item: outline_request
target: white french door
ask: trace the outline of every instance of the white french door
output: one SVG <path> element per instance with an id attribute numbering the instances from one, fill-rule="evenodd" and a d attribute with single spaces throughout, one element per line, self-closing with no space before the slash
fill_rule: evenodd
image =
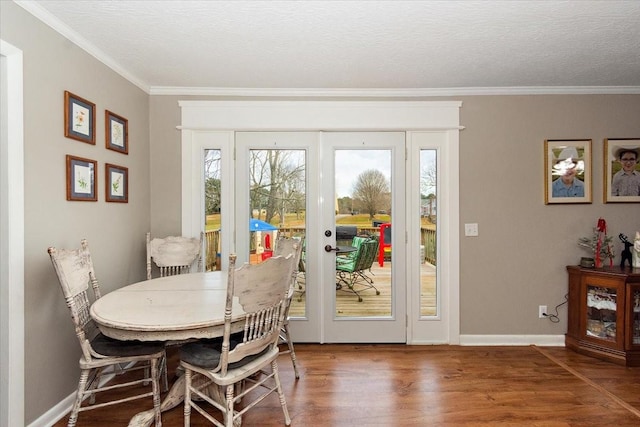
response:
<path id="1" fill-rule="evenodd" d="M 250 218 L 271 223 L 276 222 L 280 233 L 284 233 L 292 237 L 304 237 L 303 257 L 306 266 L 302 288 L 297 289 L 293 319 L 290 323 L 294 339 L 310 342 L 321 342 L 321 302 L 319 269 L 317 261 L 319 254 L 319 184 L 319 158 L 318 151 L 320 132 L 235 132 L 235 187 L 233 191 L 235 208 L 235 247 L 240 261 L 260 262 L 269 250 L 266 238 L 276 235 L 271 230 L 257 231 L 246 226 Z"/>
<path id="2" fill-rule="evenodd" d="M 405 243 L 404 164 L 405 132 L 323 132 L 321 137 L 320 156 L 322 160 L 321 175 L 322 218 L 321 247 L 336 247 L 339 238 L 336 234 L 339 227 L 356 228 L 360 234 L 371 235 L 378 239 L 378 255 L 381 251 L 378 223 L 392 224 L 391 241 L 385 242 L 391 245 L 390 259 L 378 266 L 376 275 L 368 266 L 363 270 L 352 272 L 350 268 L 341 269 L 344 264 L 337 252 L 321 250 L 318 261 L 324 274 L 321 285 L 322 297 L 323 334 L 325 342 L 406 342 L 406 317 Z M 355 203 L 345 211 L 344 201 Z M 347 267 L 356 266 L 360 261 L 354 261 Z M 375 256 L 374 263 L 378 264 L 379 256 Z M 357 260 L 365 252 L 360 251 Z"/>
<path id="3" fill-rule="evenodd" d="M 305 236 L 306 283 L 302 305 L 291 320 L 293 339 L 300 342 L 364 342 L 459 343 L 459 283 L 458 122 L 460 102 L 394 102 L 180 101 L 182 112 L 182 235 L 197 236 L 205 225 L 205 183 L 220 186 L 219 214 L 221 240 L 218 249 L 224 270 L 230 253 L 237 253 L 240 261 L 252 261 L 268 242 L 254 236 L 248 226 L 249 219 L 272 213 L 280 207 L 256 201 L 256 189 L 262 186 L 249 174 L 270 156 L 289 156 L 304 182 L 302 187 L 280 180 L 284 186 L 276 199 L 287 202 L 290 213 L 295 191 L 303 193 L 302 217 Z M 379 223 L 387 221 L 389 234 L 377 266 L 386 270 L 374 272 L 389 276 L 384 303 L 371 288 L 360 292 L 363 301 L 359 303 L 357 294 L 339 288 L 335 251 L 325 252 L 325 246 L 336 248 L 336 230 L 345 220 L 345 203 L 353 201 L 347 213 L 365 210 L 362 195 L 355 197 L 354 182 L 369 169 L 381 172 L 388 185 L 380 202 L 360 229 L 365 231 L 380 230 Z M 342 303 L 346 298 L 353 308 L 376 300 L 384 309 L 375 315 L 347 312 Z M 205 169 L 212 158 L 220 165 L 219 174 L 214 180 L 205 181 Z M 425 186 L 423 177 L 425 166 L 435 180 Z M 270 180 L 263 188 L 272 188 L 276 171 L 265 174 Z M 425 229 L 432 234 L 425 240 Z M 425 260 L 433 264 L 424 268 Z"/>

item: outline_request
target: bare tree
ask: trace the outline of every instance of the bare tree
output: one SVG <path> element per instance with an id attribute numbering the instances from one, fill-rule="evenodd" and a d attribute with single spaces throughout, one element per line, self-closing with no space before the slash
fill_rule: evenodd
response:
<path id="1" fill-rule="evenodd" d="M 205 215 L 209 215 L 220 212 L 221 198 L 220 166 L 221 154 L 220 150 L 206 150 L 205 153 L 204 163 L 205 181 Z"/>
<path id="2" fill-rule="evenodd" d="M 364 212 L 368 213 L 371 220 L 374 216 L 382 207 L 388 207 L 390 198 L 389 182 L 381 171 L 374 169 L 369 169 L 358 175 L 356 182 L 354 186 L 353 197 Z"/>
<path id="3" fill-rule="evenodd" d="M 425 163 L 427 164 L 421 163 L 420 172 L 420 189 L 422 194 L 426 196 L 430 194 L 435 194 L 436 190 L 437 178 L 437 174 L 435 160 Z"/>
<path id="4" fill-rule="evenodd" d="M 437 177 L 437 173 L 435 157 L 429 158 L 425 156 L 424 160 L 421 156 L 420 175 L 421 200 L 422 204 L 421 215 L 428 217 L 432 223 L 434 219 L 433 213 L 434 211 L 434 204 L 436 201 Z"/>
<path id="5" fill-rule="evenodd" d="M 304 199 L 304 162 L 302 158 L 296 158 L 295 152 L 288 150 L 251 150 L 250 167 L 250 206 L 260 212 L 265 211 L 264 221 L 270 222 L 278 213 L 282 226 L 287 212 L 299 209 L 300 201 Z"/>

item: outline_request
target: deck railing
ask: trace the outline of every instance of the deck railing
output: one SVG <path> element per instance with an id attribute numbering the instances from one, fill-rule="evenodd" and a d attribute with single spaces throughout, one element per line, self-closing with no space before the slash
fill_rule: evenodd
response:
<path id="1" fill-rule="evenodd" d="M 220 270 L 220 229 L 215 230 L 208 230 L 205 234 L 205 242 L 206 246 L 205 261 L 206 271 Z M 421 239 L 420 237 L 421 246 L 424 247 L 423 259 L 420 261 L 425 261 L 436 266 L 436 230 L 422 227 L 421 230 Z M 299 237 L 305 234 L 305 227 L 284 227 L 278 229 L 278 232 L 288 237 Z M 379 227 L 358 227 L 358 234 L 379 235 Z"/>

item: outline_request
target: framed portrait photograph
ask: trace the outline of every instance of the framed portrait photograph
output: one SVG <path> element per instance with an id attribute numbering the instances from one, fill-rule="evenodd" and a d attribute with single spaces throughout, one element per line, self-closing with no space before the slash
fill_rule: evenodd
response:
<path id="1" fill-rule="evenodd" d="M 627 202 L 640 202 L 640 138 L 623 138 L 621 139 L 605 139 L 603 144 L 604 174 L 604 203 Z"/>
<path id="2" fill-rule="evenodd" d="M 105 166 L 105 183 L 106 201 L 111 202 L 128 203 L 128 168 L 125 167 L 107 163 Z"/>
<path id="3" fill-rule="evenodd" d="M 105 113 L 105 124 L 106 148 L 112 150 L 125 154 L 128 154 L 128 120 L 110 111 L 106 110 Z"/>
<path id="4" fill-rule="evenodd" d="M 591 153 L 592 139 L 582 139 L 580 140 L 544 140 L 545 187 L 545 204 L 592 203 L 592 158 Z"/>
<path id="5" fill-rule="evenodd" d="M 97 162 L 93 160 L 67 155 L 66 158 L 66 198 L 70 201 L 97 201 L 97 175 Z"/>
<path id="6" fill-rule="evenodd" d="M 95 145 L 95 105 L 89 101 L 67 91 L 64 91 L 64 117 L 65 137 Z"/>

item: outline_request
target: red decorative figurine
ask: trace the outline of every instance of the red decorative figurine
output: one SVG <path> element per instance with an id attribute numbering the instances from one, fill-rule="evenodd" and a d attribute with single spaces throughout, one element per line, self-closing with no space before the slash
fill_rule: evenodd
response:
<path id="1" fill-rule="evenodd" d="M 613 266 L 613 252 L 609 243 L 609 239 L 607 237 L 606 222 L 603 218 L 599 218 L 596 229 L 597 235 L 597 243 L 595 253 L 595 263 L 596 267 L 600 267 L 603 265 L 603 261 L 601 257 L 601 253 L 604 248 L 604 254 L 609 258 L 610 262 L 610 267 Z M 602 245 L 606 245 L 605 249 Z"/>

